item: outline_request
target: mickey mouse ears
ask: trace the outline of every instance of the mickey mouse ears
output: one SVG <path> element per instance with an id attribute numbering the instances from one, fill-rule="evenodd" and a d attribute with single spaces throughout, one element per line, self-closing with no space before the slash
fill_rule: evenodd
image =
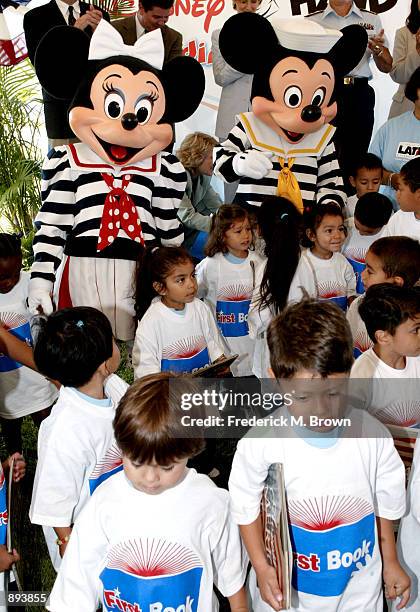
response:
<path id="1" fill-rule="evenodd" d="M 322 54 L 327 54 L 343 35 L 340 30 L 326 29 L 321 25 L 305 18 L 269 20 L 280 43 L 284 48 L 296 51 L 312 52 Z"/>

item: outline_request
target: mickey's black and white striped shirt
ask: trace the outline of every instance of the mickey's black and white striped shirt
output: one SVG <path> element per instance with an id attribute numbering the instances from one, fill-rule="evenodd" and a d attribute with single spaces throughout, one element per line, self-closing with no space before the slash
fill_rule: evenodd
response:
<path id="1" fill-rule="evenodd" d="M 281 167 L 278 157 L 285 159 L 295 158 L 291 169 L 299 184 L 305 209 L 310 208 L 316 203 L 327 201 L 336 201 L 342 208 L 347 200 L 334 145 L 331 141 L 335 129 L 326 125 L 320 132 L 320 137 L 312 133 L 300 143 L 286 151 L 282 147 L 285 143 L 274 132 L 270 135 L 267 127 L 251 113 L 244 113 L 239 116 L 238 124 L 233 128 L 224 142 L 214 149 L 214 173 L 227 183 L 240 180 L 234 203 L 259 207 L 268 196 L 276 195 L 278 179 Z M 237 175 L 234 171 L 232 162 L 236 154 L 245 152 L 251 149 L 273 152 L 273 166 L 266 176 L 259 180 Z M 311 144 L 305 151 L 305 142 L 310 139 Z"/>
<path id="2" fill-rule="evenodd" d="M 187 177 L 183 166 L 175 156 L 164 152 L 142 162 L 119 168 L 106 163 L 82 143 L 57 147 L 51 151 L 44 165 L 42 175 L 42 206 L 35 220 L 37 231 L 34 241 L 35 260 L 31 270 L 33 278 L 39 277 L 54 282 L 55 274 L 64 253 L 69 256 L 136 260 L 141 246 L 129 238 L 121 228 L 117 237 L 104 251 L 96 251 L 105 199 L 110 190 L 102 176 L 102 172 L 113 176 L 115 188 L 121 187 L 123 176 L 130 179 L 126 192 L 132 199 L 140 218 L 144 242 L 157 241 L 164 245 L 180 245 L 184 239 L 182 225 L 177 216 L 178 207 L 185 191 Z"/>

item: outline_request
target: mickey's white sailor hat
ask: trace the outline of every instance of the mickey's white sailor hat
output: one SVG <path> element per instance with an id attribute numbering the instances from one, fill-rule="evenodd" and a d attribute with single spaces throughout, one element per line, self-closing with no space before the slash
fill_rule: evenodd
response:
<path id="1" fill-rule="evenodd" d="M 296 51 L 304 51 L 324 54 L 328 53 L 342 36 L 342 33 L 338 30 L 324 28 L 323 26 L 309 19 L 301 18 L 296 18 L 288 19 L 274 19 L 270 21 L 280 43 L 285 48 Z"/>

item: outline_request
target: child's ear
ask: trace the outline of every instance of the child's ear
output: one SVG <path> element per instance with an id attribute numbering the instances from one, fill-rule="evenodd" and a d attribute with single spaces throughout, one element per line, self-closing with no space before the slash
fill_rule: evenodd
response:
<path id="1" fill-rule="evenodd" d="M 379 345 L 384 346 L 388 344 L 391 337 L 391 336 L 388 331 L 381 330 L 377 330 L 375 333 L 375 337 L 376 341 Z"/>
<path id="2" fill-rule="evenodd" d="M 306 229 L 305 234 L 306 232 L 306 237 L 312 242 L 314 242 L 315 238 L 314 232 L 310 229 Z"/>
<path id="3" fill-rule="evenodd" d="M 276 378 L 274 373 L 271 367 L 270 368 L 269 366 L 268 371 L 269 378 L 275 379 Z"/>
<path id="4" fill-rule="evenodd" d="M 395 276 L 391 278 L 391 283 L 400 287 L 403 287 L 404 285 L 404 279 L 400 276 Z"/>
<path id="5" fill-rule="evenodd" d="M 166 294 L 166 290 L 165 286 L 161 283 L 157 282 L 153 282 L 152 287 L 153 285 L 153 288 L 157 294 L 162 296 Z"/>
<path id="6" fill-rule="evenodd" d="M 351 186 L 355 188 L 356 186 L 355 182 L 355 178 L 352 176 L 347 177 L 349 178 L 349 183 L 350 181 Z"/>

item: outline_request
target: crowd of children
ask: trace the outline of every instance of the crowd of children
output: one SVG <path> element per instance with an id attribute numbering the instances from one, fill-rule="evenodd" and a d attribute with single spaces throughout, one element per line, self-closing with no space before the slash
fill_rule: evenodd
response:
<path id="1" fill-rule="evenodd" d="M 9 454 L 15 457 L 15 481 L 25 474 L 20 431 L 22 417 L 30 414 L 38 429 L 38 459 L 30 511 L 31 523 L 42 525 L 54 568 L 59 572 L 47 608 L 53 612 L 94 612 L 98 609 L 161 612 L 209 612 L 218 606 L 213 584 L 235 612 L 281 610 L 284 592 L 265 552 L 260 511 L 262 491 L 271 463 L 283 463 L 293 557 L 291 610 L 333 612 L 382 611 L 384 593 L 395 609 L 420 610 L 418 588 L 420 557 L 412 541 L 420 536 L 420 443 L 416 444 L 406 499 L 404 467 L 387 426 L 420 428 L 420 396 L 403 401 L 375 385 L 365 411 L 344 405 L 339 387 L 347 379 L 420 379 L 420 231 L 420 157 L 401 168 L 397 198 L 401 210 L 393 214 L 391 202 L 379 192 L 383 167 L 373 154 L 359 160 L 350 180 L 357 193 L 344 211 L 335 201 L 320 203 L 302 215 L 286 197 L 268 197 L 256 211 L 232 203 L 216 207 L 206 226 L 208 236 L 201 262 L 187 247 L 153 246 L 145 249 L 137 265 L 134 294 L 137 329 L 131 354 L 135 381 L 131 387 L 116 375 L 121 357 L 107 316 L 92 307 L 67 308 L 36 319 L 31 328 L 27 311 L 28 273 L 23 271 L 19 237 L 0 233 L 0 338 L 1 426 Z M 274 377 L 295 388 L 292 407 L 281 406 L 280 413 L 303 418 L 303 426 L 292 427 L 286 437 L 245 437 L 239 441 L 230 474 L 230 494 L 186 464 L 205 448 L 202 430 L 186 436 L 182 425 L 181 394 L 196 391 L 191 378 L 181 376 L 235 354 L 231 375 L 255 380 Z M 309 435 L 309 415 L 328 416 L 333 410 L 351 417 L 365 432 L 361 437 L 345 437 L 340 427 L 315 428 L 316 436 Z M 0 547 L 0 570 L 8 568 L 19 556 Z M 392 522 L 402 518 L 397 547 Z"/>

